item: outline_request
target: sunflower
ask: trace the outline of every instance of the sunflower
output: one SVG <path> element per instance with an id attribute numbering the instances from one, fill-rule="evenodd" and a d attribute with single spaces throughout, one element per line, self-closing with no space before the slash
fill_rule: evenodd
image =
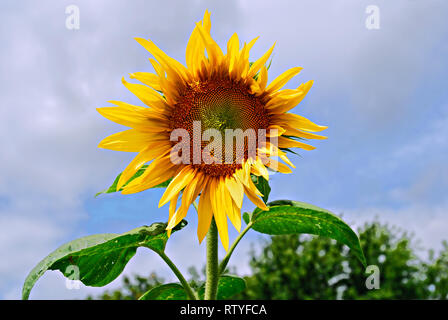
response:
<path id="1" fill-rule="evenodd" d="M 240 47 L 239 38 L 235 32 L 228 42 L 226 55 L 210 35 L 211 24 L 210 13 L 206 11 L 203 20 L 197 23 L 186 46 L 186 66 L 167 55 L 151 41 L 140 38 L 135 39 L 155 57 L 149 59 L 156 73 L 137 72 L 129 75 L 133 79 L 139 80 L 142 84 L 130 83 L 123 78 L 122 83 L 147 106 L 137 106 L 118 101 L 109 101 L 116 106 L 98 108 L 99 113 L 108 119 L 132 129 L 114 134 L 101 141 L 98 147 L 121 151 L 139 153 L 124 170 L 118 182 L 117 191 L 123 186 L 122 194 L 130 194 L 139 192 L 171 180 L 159 202 L 159 207 L 169 203 L 168 234 L 185 217 L 191 204 L 199 197 L 197 234 L 200 243 L 204 238 L 214 217 L 222 244 L 227 251 L 229 243 L 227 217 L 239 232 L 241 228 L 241 211 L 244 195 L 262 210 L 269 210 L 261 198 L 262 195 L 251 179 L 251 175 L 261 176 L 269 180 L 269 168 L 282 173 L 289 173 L 294 166 L 284 152 L 295 147 L 310 150 L 315 148 L 303 142 L 306 139 L 324 139 L 325 137 L 312 133 L 324 130 L 326 126 L 320 126 L 301 116 L 287 112 L 300 103 L 312 86 L 313 81 L 309 81 L 294 89 L 281 89 L 289 80 L 300 72 L 301 67 L 292 68 L 281 74 L 268 85 L 268 69 L 266 65 L 274 48 L 275 44 L 260 58 L 253 63 L 249 63 L 249 53 L 258 37 Z M 256 155 L 248 155 L 248 139 L 244 139 L 243 156 L 240 162 L 210 162 L 203 159 L 196 161 L 173 161 L 172 154 L 178 141 L 172 141 L 173 130 L 182 129 L 189 133 L 192 140 L 195 135 L 193 125 L 198 121 L 202 124 L 201 130 L 213 129 L 223 132 L 228 129 L 255 130 L 267 130 L 265 140 L 257 136 Z M 144 164 L 151 162 L 142 175 L 126 184 Z M 208 154 L 216 160 L 223 157 L 213 151 Z M 204 152 L 207 147 L 201 142 L 198 150 Z M 186 158 L 192 159 L 195 152 L 191 152 Z M 236 160 L 235 149 L 230 150 Z M 230 149 L 224 140 L 224 149 Z"/>

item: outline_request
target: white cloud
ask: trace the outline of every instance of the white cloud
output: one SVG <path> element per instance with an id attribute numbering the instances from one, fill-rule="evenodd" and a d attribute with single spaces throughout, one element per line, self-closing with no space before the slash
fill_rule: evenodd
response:
<path id="1" fill-rule="evenodd" d="M 448 203 L 428 205 L 413 204 L 395 209 L 388 207 L 372 207 L 344 209 L 340 208 L 333 211 L 342 213 L 345 221 L 349 223 L 352 227 L 361 226 L 364 222 L 371 221 L 376 217 L 383 223 L 388 223 L 413 234 L 421 249 L 425 249 L 419 253 L 424 253 L 423 258 L 427 258 L 426 253 L 428 249 L 433 249 L 438 250 L 442 249 L 442 240 L 447 240 L 446 235 L 446 227 L 448 224 Z"/>
<path id="2" fill-rule="evenodd" d="M 426 59 L 433 56 L 432 51 L 446 28 L 446 21 L 438 7 L 446 5 L 441 0 L 428 3 L 399 1 L 379 3 L 384 18 L 382 28 L 376 35 L 364 29 L 364 3 L 338 2 L 322 4 L 317 2 L 221 1 L 170 2 L 120 1 L 77 1 L 81 13 L 80 30 L 70 31 L 65 28 L 65 7 L 73 1 L 24 2 L 19 5 L 12 1 L 2 4 L 0 36 L 2 47 L 0 55 L 1 118 L 0 133 L 2 148 L 0 159 L 2 173 L 0 177 L 0 272 L 1 294 L 8 298 L 19 298 L 21 284 L 27 273 L 39 260 L 71 235 L 85 234 L 81 222 L 86 222 L 87 215 L 83 203 L 85 197 L 104 187 L 118 170 L 123 168 L 130 155 L 103 151 L 96 148 L 98 141 L 118 128 L 96 114 L 95 107 L 104 106 L 109 99 L 119 99 L 138 103 L 121 85 L 120 78 L 130 72 L 149 69 L 148 55 L 132 38 L 136 36 L 151 37 L 163 49 L 183 61 L 184 48 L 194 22 L 200 19 L 206 6 L 211 9 L 213 16 L 213 32 L 221 45 L 236 30 L 244 41 L 262 34 L 253 56 L 260 55 L 273 41 L 278 40 L 272 71 L 276 75 L 283 69 L 298 64 L 306 67 L 300 81 L 318 77 L 317 89 L 309 101 L 320 106 L 320 111 L 330 119 L 338 113 L 328 102 L 331 96 L 355 101 L 356 109 L 344 109 L 354 117 L 364 117 L 364 123 L 374 126 L 384 113 L 394 107 L 397 115 L 409 116 L 405 103 L 418 82 Z M 203 262 L 204 248 L 198 246 L 192 233 L 180 236 L 169 252 L 185 265 Z M 50 274 L 41 279 L 32 297 L 81 296 L 60 287 L 61 276 Z M 125 272 L 146 270 L 153 258 L 139 253 Z M 428 224 L 427 231 L 439 235 L 437 219 L 442 219 L 442 207 L 436 207 L 437 217 Z M 244 246 L 238 250 L 235 262 L 244 261 L 247 250 Z M 426 146 L 435 141 L 430 137 L 420 143 Z M 402 197 L 406 190 L 397 190 L 394 195 Z M 411 149 L 403 153 L 421 152 L 422 148 Z M 433 63 L 442 63 L 433 57 Z"/>
<path id="3" fill-rule="evenodd" d="M 174 2 L 133 1 L 131 6 L 128 1 L 103 2 L 77 1 L 80 11 L 80 30 L 74 31 L 65 28 L 65 6 L 73 3 L 68 1 L 35 3 L 31 1 L 20 4 L 6 3 L 0 14 L 2 25 L 0 36 L 3 48 L 0 57 L 0 81 L 2 89 L 0 116 L 1 121 L 0 134 L 3 151 L 0 155 L 2 174 L 0 180 L 1 216 L 0 233 L 3 240 L 0 244 L 1 261 L 0 272 L 2 292 L 9 292 L 8 298 L 18 298 L 21 285 L 28 271 L 43 257 L 72 235 L 84 235 L 81 224 L 87 216 L 82 199 L 105 187 L 131 156 L 97 149 L 98 142 L 118 128 L 98 115 L 95 108 L 106 105 L 106 100 L 119 99 L 139 103 L 121 84 L 121 77 L 142 68 L 149 68 L 148 55 L 132 38 L 136 36 L 154 37 L 161 47 L 180 56 L 193 22 L 199 20 L 203 13 L 202 4 L 180 6 Z M 228 11 L 233 8 L 230 1 L 226 6 Z M 218 1 L 214 6 L 225 9 Z"/>
<path id="4" fill-rule="evenodd" d="M 429 2 L 400 0 L 394 1 L 376 1 L 375 4 L 380 8 L 381 26 L 380 30 L 367 30 L 365 26 L 366 15 L 365 10 L 372 1 L 335 1 L 323 3 L 319 1 L 264 1 L 255 3 L 247 0 L 241 2 L 245 15 L 243 33 L 247 37 L 261 35 L 258 46 L 254 47 L 254 52 L 260 53 L 267 49 L 270 44 L 277 41 L 274 58 L 271 70 L 275 76 L 286 68 L 298 65 L 304 67 L 300 81 L 316 80 L 311 93 L 302 104 L 314 107 L 299 110 L 313 114 L 328 114 L 331 121 L 344 117 L 344 126 L 350 123 L 358 129 L 360 121 L 371 133 L 384 127 L 393 130 L 397 122 L 424 112 L 420 105 L 413 104 L 417 92 L 422 96 L 426 92 L 420 92 L 424 74 L 427 79 L 431 73 L 442 76 L 447 67 L 445 56 L 448 52 L 448 45 L 440 40 L 445 36 L 448 24 L 442 8 L 447 8 L 447 3 L 442 0 Z M 338 103 L 346 101 L 342 109 Z"/>

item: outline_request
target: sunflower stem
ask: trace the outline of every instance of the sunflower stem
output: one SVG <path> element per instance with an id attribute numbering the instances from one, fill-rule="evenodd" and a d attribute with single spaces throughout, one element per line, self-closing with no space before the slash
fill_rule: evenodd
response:
<path id="1" fill-rule="evenodd" d="M 156 251 L 159 255 L 167 264 L 176 276 L 182 285 L 186 292 L 189 299 L 192 300 L 198 300 L 198 298 L 182 274 L 176 266 L 163 251 Z"/>
<path id="2" fill-rule="evenodd" d="M 234 241 L 231 247 L 219 265 L 219 272 L 220 276 L 224 272 L 227 265 L 233 252 L 240 241 L 243 237 L 249 230 L 252 226 L 252 222 L 250 222 L 246 227 L 238 236 Z"/>
<path id="3" fill-rule="evenodd" d="M 205 293 L 204 300 L 216 300 L 218 283 L 219 277 L 220 276 L 218 266 L 218 232 L 216 224 L 213 217 L 206 238 L 207 244 L 206 251 L 207 256 L 206 269 L 206 280 Z"/>

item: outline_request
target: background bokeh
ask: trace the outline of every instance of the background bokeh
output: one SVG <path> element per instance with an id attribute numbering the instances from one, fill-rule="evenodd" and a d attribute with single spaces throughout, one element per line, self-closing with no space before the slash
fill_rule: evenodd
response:
<path id="1" fill-rule="evenodd" d="M 289 83 L 290 89 L 312 78 L 316 82 L 306 98 L 294 111 L 330 128 L 324 132 L 330 139 L 313 143 L 318 149 L 291 157 L 297 168 L 292 175 L 273 175 L 271 199 L 288 198 L 312 203 L 341 214 L 350 225 L 356 226 L 375 217 L 415 232 L 423 247 L 438 249 L 446 234 L 448 222 L 448 169 L 448 94 L 446 76 L 448 72 L 448 4 L 445 0 L 269 1 L 265 0 L 193 1 L 91 1 L 63 0 L 19 1 L 5 0 L 0 3 L 0 283 L 0 299 L 19 299 L 24 278 L 39 260 L 64 242 L 93 233 L 123 232 L 143 224 L 167 220 L 167 207 L 156 208 L 162 190 L 150 190 L 134 195 L 104 195 L 94 199 L 95 192 L 106 188 L 134 155 L 98 149 L 97 144 L 103 138 L 122 129 L 99 115 L 94 108 L 108 105 L 107 100 L 121 100 L 141 104 L 121 83 L 121 78 L 135 71 L 151 71 L 147 52 L 132 38 L 137 37 L 151 38 L 157 45 L 176 59 L 185 62 L 185 47 L 195 22 L 201 19 L 206 8 L 212 12 L 212 34 L 222 47 L 235 31 L 244 41 L 261 36 L 251 53 L 255 60 L 277 40 L 269 80 L 294 65 L 305 68 L 299 77 Z M 173 235 L 166 251 L 184 272 L 191 265 L 202 266 L 206 247 L 197 243 L 195 212 L 190 210 L 187 228 Z M 103 290 L 83 287 L 78 290 L 68 290 L 60 272 L 48 272 L 37 284 L 30 297 L 36 299 L 60 299 L 81 298 Z M 137 255 L 125 269 L 125 274 L 155 271 L 169 279 L 174 278 L 157 255 L 140 248 Z M 249 246 L 261 238 L 253 231 L 240 246 L 230 262 L 242 273 L 247 269 Z M 365 26 L 367 5 L 377 5 L 380 10 L 380 30 L 368 30 Z M 80 30 L 66 29 L 66 6 L 76 4 L 80 11 Z M 117 279 L 108 289 L 121 283 Z M 252 209 L 247 200 L 245 210 Z"/>

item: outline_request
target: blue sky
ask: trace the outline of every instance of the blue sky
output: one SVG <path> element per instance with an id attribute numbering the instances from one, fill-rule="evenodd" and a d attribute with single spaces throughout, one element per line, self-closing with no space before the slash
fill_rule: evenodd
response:
<path id="1" fill-rule="evenodd" d="M 137 36 L 151 39 L 170 55 L 184 62 L 185 47 L 190 33 L 207 8 L 212 12 L 212 34 L 222 46 L 235 31 L 245 41 L 261 35 L 251 55 L 255 60 L 277 41 L 269 80 L 292 66 L 303 66 L 303 72 L 287 86 L 292 88 L 313 78 L 316 82 L 307 97 L 294 111 L 330 128 L 325 131 L 328 140 L 313 142 L 317 149 L 292 158 L 297 167 L 292 175 L 273 175 L 271 199 L 288 198 L 312 203 L 340 214 L 354 227 L 377 217 L 415 233 L 424 247 L 439 249 L 442 239 L 446 239 L 448 203 L 446 195 L 448 188 L 448 91 L 446 87 L 446 75 L 448 71 L 448 3 L 442 0 L 388 1 L 254 1 L 97 1 L 3 1 L 0 5 L 0 39 L 2 44 L 0 64 L 0 138 L 2 143 L 0 185 L 0 299 L 15 299 L 20 297 L 21 286 L 27 274 L 38 261 L 62 243 L 84 235 L 106 232 L 123 232 L 140 225 L 167 219 L 167 208 L 156 208 L 162 190 L 150 190 L 134 195 L 110 195 L 93 198 L 94 193 L 108 186 L 134 155 L 98 149 L 97 144 L 103 137 L 123 129 L 100 116 L 95 109 L 114 99 L 140 104 L 121 84 L 121 77 L 136 71 L 151 71 L 147 52 L 132 39 Z M 189 211 L 189 225 L 170 240 L 166 251 L 185 271 L 189 265 L 202 265 L 206 248 L 197 244 L 195 212 Z M 81 298 L 104 290 L 83 287 L 78 290 L 66 290 L 64 278 L 58 272 L 48 272 L 36 285 L 30 298 Z M 152 252 L 140 250 L 124 272 L 146 274 L 154 270 L 171 280 L 173 276 Z M 247 272 L 247 254 L 251 243 L 256 244 L 263 237 L 251 231 L 230 262 L 242 273 Z M 75 3 L 80 9 L 80 30 L 67 30 L 65 7 Z M 365 26 L 367 5 L 377 5 L 380 10 L 380 30 L 368 30 Z M 107 287 L 113 288 L 121 284 L 119 279 Z M 245 210 L 252 209 L 246 200 Z"/>

